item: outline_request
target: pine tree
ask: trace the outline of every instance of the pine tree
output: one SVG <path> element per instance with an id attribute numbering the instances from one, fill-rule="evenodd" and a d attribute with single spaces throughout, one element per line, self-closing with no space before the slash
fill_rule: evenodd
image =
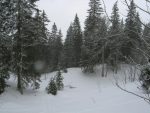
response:
<path id="1" fill-rule="evenodd" d="M 149 40 L 150 35 L 150 31 L 149 26 L 150 28 L 150 22 L 147 24 L 146 25 L 144 28 L 143 32 L 144 40 L 147 42 L 144 42 L 145 45 L 149 45 L 150 43 L 150 38 Z M 145 43 L 146 43 L 147 44 L 145 44 Z"/>
<path id="2" fill-rule="evenodd" d="M 91 43 L 89 48 L 88 45 L 89 47 L 89 42 L 92 42 L 96 39 L 100 37 L 97 37 L 98 33 L 98 31 L 100 28 L 99 24 L 100 24 L 101 15 L 103 14 L 103 10 L 101 6 L 100 7 L 101 3 L 100 5 L 100 0 L 90 0 L 89 5 L 90 9 L 88 10 L 88 14 L 89 14 L 86 20 L 85 21 L 85 25 L 84 36 L 85 44 L 89 49 L 92 48 L 92 44 Z"/>
<path id="3" fill-rule="evenodd" d="M 49 83 L 47 88 L 46 89 L 48 94 L 52 93 L 50 94 L 54 95 L 57 95 L 57 88 L 54 78 L 51 78 L 50 82 Z"/>
<path id="4" fill-rule="evenodd" d="M 109 55 L 108 60 L 108 64 L 112 66 L 112 68 L 116 73 L 117 71 L 117 64 L 120 62 L 117 60 L 121 59 L 119 58 L 121 53 L 117 53 L 120 52 L 121 47 L 120 42 L 121 44 L 121 40 L 123 33 L 122 35 L 121 26 L 122 28 L 120 21 L 119 10 L 117 5 L 117 1 L 114 5 L 112 10 L 111 21 L 112 25 L 111 23 L 109 34 L 110 38 L 108 40 L 110 41 L 106 43 L 110 43 L 108 45 L 109 53 L 108 53 Z"/>
<path id="5" fill-rule="evenodd" d="M 61 71 L 59 70 L 56 75 L 56 82 L 57 88 L 58 90 L 62 90 L 64 88 L 63 79 L 62 74 L 61 76 Z"/>
<path id="6" fill-rule="evenodd" d="M 10 51 L 6 48 L 8 47 L 6 47 L 2 44 L 0 44 L 0 52 L 1 50 L 0 57 L 0 94 L 4 92 L 6 87 L 7 87 L 6 80 L 7 79 L 9 78 L 9 74 L 10 66 L 9 67 L 10 63 L 10 57 L 11 59 L 10 55 Z"/>
<path id="7" fill-rule="evenodd" d="M 64 54 L 64 67 L 63 65 L 64 68 L 73 67 L 74 65 L 74 51 L 73 50 L 74 48 L 73 44 L 74 46 L 73 39 L 73 25 L 71 24 L 68 29 L 66 37 L 64 44 L 63 52 Z"/>
<path id="8" fill-rule="evenodd" d="M 74 62 L 75 65 L 73 66 L 79 66 L 79 63 L 81 58 L 81 54 L 82 40 L 82 34 L 80 24 L 79 19 L 77 15 L 78 14 L 76 14 L 73 24 L 73 44 L 74 48 L 73 46 L 74 51 L 73 49 L 74 53 L 75 61 L 74 60 L 75 64 Z"/>
<path id="9" fill-rule="evenodd" d="M 14 6 L 13 5 L 13 1 L 6 0 L 4 1 L 0 1 L 0 94 L 4 92 L 6 87 L 7 87 L 6 80 L 7 79 L 9 78 L 9 74 L 11 61 L 11 50 L 12 46 L 11 48 L 12 34 L 12 30 L 14 26 L 15 20 L 14 22 L 14 17 L 12 15 Z"/>
<path id="10" fill-rule="evenodd" d="M 139 25 L 139 17 L 137 13 L 135 4 L 133 0 L 132 0 L 130 4 L 129 9 L 126 20 L 125 27 L 125 31 L 127 39 L 125 43 L 124 44 L 124 51 L 123 55 L 127 57 L 132 57 L 135 61 L 137 58 L 137 50 L 136 50 L 140 45 L 140 31 L 141 33 L 140 28 L 141 30 L 140 26 L 142 25 Z"/>
<path id="11" fill-rule="evenodd" d="M 148 58 L 150 54 L 149 50 L 150 42 L 150 38 L 149 40 L 150 34 L 150 28 L 149 30 L 150 26 L 150 23 L 147 23 L 145 27 L 144 26 L 143 35 L 142 48 L 142 49 L 146 54 L 144 55 Z M 147 63 L 147 59 L 146 58 L 144 62 L 143 60 L 143 63 Z M 143 59 L 144 61 L 144 58 Z"/>
<path id="12" fill-rule="evenodd" d="M 82 57 L 82 64 L 81 64 L 84 69 L 84 71 L 93 72 L 93 69 L 95 65 L 99 62 L 100 62 L 100 58 L 97 56 L 100 56 L 100 53 L 98 52 L 102 46 L 103 41 L 100 41 L 101 38 L 105 38 L 104 37 L 106 34 L 107 29 L 106 24 L 105 18 L 102 17 L 103 11 L 102 6 L 101 8 L 100 0 L 90 0 L 89 4 L 90 8 L 88 11 L 89 14 L 88 15 L 87 19 L 85 21 L 84 38 L 84 47 L 82 48 L 86 49 L 81 51 L 86 51 L 86 56 L 87 57 Z M 82 52 L 82 56 L 83 55 L 85 56 L 85 52 L 84 54 Z"/>
<path id="13" fill-rule="evenodd" d="M 80 24 L 79 19 L 77 15 L 77 13 L 75 17 L 73 24 L 72 22 L 68 29 L 66 37 L 64 44 L 63 55 L 64 53 L 64 64 L 63 62 L 64 67 L 68 68 L 69 67 L 78 67 L 80 63 L 81 57 L 81 49 L 83 40 L 82 39 L 82 34 Z"/>
<path id="14" fill-rule="evenodd" d="M 58 69 L 58 65 L 60 62 L 61 54 L 63 46 L 62 41 L 62 34 L 60 29 L 59 32 L 58 32 L 56 24 L 54 23 L 52 27 L 52 29 L 50 37 L 49 42 L 51 53 L 51 66 L 50 64 L 51 68 L 51 71 L 57 70 Z"/>
<path id="15" fill-rule="evenodd" d="M 117 1 L 114 5 L 112 10 L 114 11 L 112 11 L 111 20 L 112 24 L 110 28 L 110 30 L 111 34 L 115 34 L 120 33 L 120 19 L 118 6 L 117 3 L 118 3 Z"/>
<path id="16" fill-rule="evenodd" d="M 58 31 L 57 33 L 57 27 L 55 23 L 54 23 L 52 27 L 52 30 L 50 36 L 49 43 L 51 51 L 51 61 L 50 68 L 51 66 L 51 71 L 54 71 L 57 67 L 57 58 L 55 57 L 56 53 L 56 41 L 58 34 L 57 36 Z"/>
<path id="17" fill-rule="evenodd" d="M 48 42 L 49 32 L 47 28 L 47 25 L 49 21 L 47 17 L 47 16 L 44 11 L 42 13 L 38 13 L 41 11 L 38 11 L 35 17 L 36 21 L 37 21 L 36 24 L 37 28 L 36 28 L 38 40 L 37 39 L 37 44 L 35 46 L 36 56 L 35 54 L 36 58 L 35 59 L 40 62 L 43 62 L 44 66 L 43 65 L 43 69 L 39 70 L 40 72 L 44 72 L 48 70 L 48 66 L 50 62 L 49 57 L 50 59 L 51 54 L 50 54 Z"/>
<path id="18" fill-rule="evenodd" d="M 27 87 L 29 84 L 29 83 L 33 84 L 38 87 L 37 82 L 38 81 L 40 81 L 40 73 L 35 69 L 35 65 L 37 60 L 36 54 L 37 54 L 36 46 L 40 43 L 42 43 L 44 37 L 42 37 L 40 36 L 44 34 L 43 32 L 39 37 L 39 32 L 41 33 L 39 18 L 39 14 L 35 17 L 33 17 L 33 14 L 37 13 L 39 13 L 37 9 L 34 7 L 36 6 L 35 4 L 36 0 L 35 1 L 31 1 L 21 0 L 23 1 L 18 0 L 16 4 L 16 9 L 14 10 L 18 13 L 14 13 L 16 14 L 16 32 L 14 36 L 13 43 L 13 66 L 14 72 L 17 76 L 18 80 L 17 87 L 21 94 L 23 94 L 23 88 Z"/>
<path id="19" fill-rule="evenodd" d="M 58 69 L 60 64 L 61 66 L 61 58 L 63 46 L 62 39 L 63 36 L 61 30 L 59 30 L 58 35 L 56 39 L 55 47 L 56 49 L 56 56 L 55 56 L 57 59 L 56 58 L 57 62 L 57 67 Z"/>

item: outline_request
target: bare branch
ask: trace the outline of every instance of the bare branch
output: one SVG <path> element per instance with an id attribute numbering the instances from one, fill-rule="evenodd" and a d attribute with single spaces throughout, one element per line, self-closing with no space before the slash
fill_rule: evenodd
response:
<path id="1" fill-rule="evenodd" d="M 150 102 L 150 99 L 137 94 L 133 92 L 127 90 L 123 88 L 116 82 L 116 86 L 120 89 L 128 93 L 136 96 L 145 100 L 146 101 Z"/>

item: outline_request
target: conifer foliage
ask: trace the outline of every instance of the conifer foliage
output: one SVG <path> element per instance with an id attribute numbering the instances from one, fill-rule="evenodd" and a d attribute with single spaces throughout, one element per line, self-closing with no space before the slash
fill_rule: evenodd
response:
<path id="1" fill-rule="evenodd" d="M 48 94 L 52 93 L 50 94 L 54 95 L 57 95 L 57 86 L 55 82 L 55 79 L 53 78 L 52 77 L 46 89 Z"/>
<path id="2" fill-rule="evenodd" d="M 61 76 L 61 71 L 59 70 L 56 75 L 56 82 L 57 88 L 58 90 L 62 90 L 64 88 L 63 79 L 62 74 Z"/>
<path id="3" fill-rule="evenodd" d="M 42 31 L 41 28 L 39 20 L 39 13 L 38 9 L 35 8 L 36 5 L 35 4 L 36 0 L 35 1 L 25 0 L 18 0 L 16 3 L 16 9 L 14 13 L 16 14 L 16 24 L 15 24 L 17 32 L 15 33 L 13 41 L 13 68 L 18 80 L 17 87 L 20 93 L 23 94 L 23 88 L 26 88 L 29 84 L 36 83 L 39 81 L 40 74 L 34 67 L 34 63 L 38 62 L 37 61 L 36 53 L 39 52 L 36 50 L 36 46 L 43 42 L 44 37 L 41 36 L 41 34 L 46 34 L 41 32 Z M 32 16 L 34 12 L 35 13 L 38 14 L 34 17 Z M 16 13 L 17 12 L 19 13 Z"/>
<path id="4" fill-rule="evenodd" d="M 101 56 L 104 56 L 104 54 L 102 55 L 102 47 L 104 50 L 104 46 L 106 41 L 105 37 L 107 33 L 107 31 L 106 18 L 102 16 L 103 14 L 103 8 L 101 7 L 100 0 L 90 0 L 89 5 L 90 9 L 88 11 L 88 15 L 85 21 L 84 36 L 83 40 L 84 40 L 82 48 L 82 58 L 81 65 L 83 68 L 85 73 L 86 72 L 93 72 L 94 70 L 94 66 L 98 64 L 99 63 L 104 62 L 104 60 L 100 60 L 103 58 Z"/>
<path id="5" fill-rule="evenodd" d="M 49 67 L 50 65 L 50 70 L 52 71 L 56 71 L 58 68 L 59 63 L 60 65 L 61 60 L 61 56 L 63 47 L 62 40 L 62 34 L 60 29 L 59 32 L 55 23 L 54 23 L 52 27 L 52 29 L 49 37 L 49 41 L 48 44 L 49 42 L 50 54 L 51 54 L 50 59 L 50 63 Z"/>
<path id="6" fill-rule="evenodd" d="M 7 87 L 6 80 L 7 79 L 9 78 L 9 73 L 11 61 L 11 41 L 12 35 L 8 35 L 11 33 L 11 29 L 13 28 L 13 24 L 16 22 L 13 21 L 14 19 L 11 14 L 12 14 L 13 10 L 12 9 L 14 8 L 12 4 L 13 4 L 13 1 L 5 0 L 6 1 L 2 1 L 4 0 L 0 1 L 0 94 L 4 92 L 6 87 Z"/>
<path id="7" fill-rule="evenodd" d="M 69 67 L 78 67 L 80 66 L 81 56 L 81 50 L 83 42 L 83 40 L 81 28 L 79 19 L 77 13 L 76 15 L 73 23 L 71 23 L 68 29 L 66 38 L 64 44 L 64 50 L 63 48 L 64 54 L 64 67 L 68 68 Z"/>
<path id="8" fill-rule="evenodd" d="M 125 30 L 126 38 L 127 38 L 124 44 L 123 53 L 124 56 L 133 58 L 133 59 L 137 61 L 138 60 L 140 59 L 137 59 L 137 54 L 139 58 L 139 55 L 138 50 L 135 50 L 140 47 L 141 39 L 140 37 L 141 33 L 141 24 L 140 20 L 139 15 L 136 10 L 136 6 L 135 5 L 134 0 L 132 0 L 130 3 L 129 9 L 126 20 L 125 26 Z"/>
<path id="9" fill-rule="evenodd" d="M 64 88 L 63 77 L 61 74 L 61 72 L 59 69 L 55 76 L 51 78 L 49 83 L 47 87 L 46 88 L 47 93 L 50 94 L 51 93 L 53 95 L 57 95 L 57 91 L 60 90 L 62 90 Z"/>

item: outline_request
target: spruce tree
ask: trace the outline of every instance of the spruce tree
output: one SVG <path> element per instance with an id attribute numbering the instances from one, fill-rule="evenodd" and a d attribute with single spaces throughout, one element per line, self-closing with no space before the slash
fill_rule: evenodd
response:
<path id="1" fill-rule="evenodd" d="M 49 60 L 49 59 L 51 55 L 49 49 L 48 41 L 49 33 L 48 28 L 47 30 L 47 25 L 49 21 L 47 17 L 47 16 L 44 11 L 42 13 L 38 13 L 41 11 L 38 11 L 36 16 L 35 18 L 37 22 L 36 22 L 37 24 L 37 28 L 36 28 L 38 40 L 37 39 L 37 44 L 35 46 L 36 56 L 35 54 L 37 62 L 39 60 L 41 63 L 42 61 L 44 65 L 43 69 L 39 70 L 40 72 L 44 72 L 48 70 L 48 66 L 50 61 Z"/>
<path id="2" fill-rule="evenodd" d="M 0 94 L 4 92 L 6 87 L 7 87 L 6 80 L 7 79 L 9 78 L 9 73 L 11 66 L 10 68 L 11 60 L 11 51 L 12 45 L 11 47 L 12 37 L 12 30 L 14 26 L 14 22 L 15 23 L 13 15 L 12 15 L 14 10 L 13 1 L 7 0 L 3 1 L 0 1 Z"/>
<path id="3" fill-rule="evenodd" d="M 44 37 L 39 36 L 39 31 L 41 34 L 41 29 L 39 20 L 39 16 L 38 11 L 35 7 L 36 6 L 35 4 L 36 0 L 35 1 L 31 1 L 21 0 L 23 1 L 18 0 L 16 4 L 16 10 L 14 11 L 18 12 L 14 14 L 16 14 L 16 32 L 14 36 L 13 43 L 13 66 L 14 72 L 17 76 L 18 81 L 17 83 L 17 87 L 21 94 L 23 94 L 23 88 L 26 88 L 30 83 L 33 84 L 38 87 L 39 87 L 36 82 L 40 80 L 40 73 L 36 70 L 35 66 L 37 61 L 36 53 L 37 54 L 36 46 L 40 43 L 42 43 Z M 32 15 L 36 13 L 37 13 L 37 17 L 34 16 Z"/>
<path id="4" fill-rule="evenodd" d="M 75 61 L 74 62 L 74 66 L 79 66 L 81 57 L 81 53 L 82 41 L 82 33 L 80 25 L 79 19 L 77 15 L 78 14 L 76 14 L 73 24 L 73 44 L 74 48 L 73 46 L 74 51 L 73 49 L 74 53 Z"/>
<path id="5" fill-rule="evenodd" d="M 101 8 L 100 0 L 90 0 L 89 5 L 90 9 L 88 11 L 88 15 L 86 20 L 85 21 L 84 38 L 83 37 L 84 42 L 84 46 L 82 51 L 84 51 L 84 53 L 82 53 L 82 60 L 81 66 L 83 67 L 85 72 L 93 72 L 93 70 L 94 66 L 98 63 L 100 63 L 100 58 L 97 56 L 101 56 L 99 51 L 102 46 L 103 41 L 100 41 L 106 34 L 107 29 L 106 24 L 105 18 L 102 17 L 103 11 L 102 6 Z M 85 50 L 86 52 L 86 58 L 85 55 Z"/>
<path id="6" fill-rule="evenodd" d="M 111 17 L 111 21 L 112 25 L 111 24 L 110 30 L 111 34 L 116 34 L 120 33 L 120 19 L 118 6 L 117 3 L 118 3 L 117 1 L 114 5 L 112 11 L 113 9 Z"/>
<path id="7" fill-rule="evenodd" d="M 77 15 L 77 13 L 74 20 L 74 21 L 69 27 L 67 32 L 66 39 L 65 39 L 63 52 L 64 56 L 64 67 L 68 68 L 69 67 L 78 67 L 80 65 L 81 55 L 81 49 L 83 41 L 82 37 L 82 33 L 80 25 L 79 19 Z"/>
<path id="8" fill-rule="evenodd" d="M 150 38 L 149 40 L 150 35 L 150 31 L 149 26 L 150 28 L 150 22 L 147 24 L 146 25 L 144 28 L 143 33 L 144 40 L 147 42 L 144 42 L 145 45 L 149 45 L 150 43 Z M 145 43 L 146 43 L 147 44 L 145 44 Z"/>
<path id="9" fill-rule="evenodd" d="M 130 4 L 129 9 L 126 20 L 125 27 L 125 32 L 127 40 L 125 41 L 124 46 L 123 55 L 127 57 L 131 57 L 135 60 L 138 61 L 137 53 L 137 49 L 140 45 L 140 40 L 141 42 L 140 38 L 141 30 L 140 31 L 141 27 L 138 13 L 137 15 L 136 7 L 134 1 L 135 0 L 132 0 Z"/>
<path id="10" fill-rule="evenodd" d="M 62 41 L 62 34 L 60 29 L 58 32 L 56 24 L 54 23 L 52 27 L 52 30 L 50 35 L 49 44 L 51 52 L 51 62 L 50 67 L 51 65 L 51 71 L 57 70 L 58 69 L 58 65 L 60 62 L 61 54 L 63 46 Z"/>
<path id="11" fill-rule="evenodd" d="M 6 44 L 5 46 L 2 44 L 0 44 L 0 52 L 1 50 L 0 57 L 0 94 L 4 92 L 6 87 L 7 87 L 6 79 L 10 78 L 9 77 L 10 65 L 10 60 L 11 56 L 10 58 L 10 52 L 6 46 L 5 48 Z M 0 43 L 2 43 L 1 41 Z"/>
<path id="12" fill-rule="evenodd" d="M 150 43 L 150 38 L 149 40 L 150 34 L 150 28 L 149 30 L 150 26 L 150 23 L 147 23 L 145 27 L 144 26 L 143 35 L 142 48 L 142 50 L 146 53 L 145 56 L 148 57 L 149 57 L 150 53 L 149 49 Z M 147 62 L 147 59 L 144 61 Z"/>
<path id="13" fill-rule="evenodd" d="M 56 82 L 57 88 L 58 90 L 62 90 L 64 88 L 63 79 L 62 74 L 61 76 L 61 71 L 59 70 L 56 75 Z"/>
<path id="14" fill-rule="evenodd" d="M 63 51 L 64 55 L 64 68 L 73 67 L 74 65 L 74 50 L 73 52 L 74 47 L 73 44 L 74 46 L 73 41 L 73 25 L 71 24 L 68 29 L 67 32 L 66 39 L 65 39 Z"/>
<path id="15" fill-rule="evenodd" d="M 53 79 L 52 77 L 46 89 L 48 94 L 52 93 L 50 94 L 54 95 L 57 95 L 57 87 L 55 81 L 54 77 Z"/>
<path id="16" fill-rule="evenodd" d="M 57 70 L 61 65 L 61 58 L 63 46 L 62 39 L 63 36 L 61 30 L 59 30 L 58 35 L 56 39 L 55 47 L 56 51 L 56 55 L 55 58 L 56 56 L 57 66 Z"/>
<path id="17" fill-rule="evenodd" d="M 117 53 L 120 52 L 121 47 L 120 43 L 122 43 L 121 40 L 123 39 L 121 39 L 123 35 L 121 29 L 122 26 L 121 25 L 120 21 L 119 10 L 117 4 L 117 2 L 116 2 L 113 7 L 111 17 L 111 24 L 110 28 L 109 35 L 110 38 L 107 40 L 110 40 L 106 43 L 110 43 L 108 45 L 109 52 L 108 55 L 109 53 L 108 57 L 109 55 L 108 60 L 108 64 L 112 66 L 112 68 L 116 73 L 117 71 L 117 66 L 119 62 L 120 57 L 119 59 L 121 53 Z"/>

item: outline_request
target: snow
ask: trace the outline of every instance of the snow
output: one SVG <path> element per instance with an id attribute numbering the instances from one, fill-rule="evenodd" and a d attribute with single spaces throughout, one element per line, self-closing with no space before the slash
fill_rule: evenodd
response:
<path id="1" fill-rule="evenodd" d="M 150 105 L 145 101 L 144 100 L 133 95 L 127 93 L 121 90 L 117 87 L 116 87 L 113 73 L 110 71 L 107 78 L 102 78 L 100 74 L 100 70 L 97 70 L 96 73 L 92 74 L 86 74 L 82 73 L 81 69 L 77 68 L 70 68 L 72 69 L 68 69 L 68 73 L 63 73 L 65 89 L 63 90 L 58 92 L 57 96 L 49 95 L 46 93 L 45 89 L 51 77 L 55 75 L 55 73 L 51 73 L 46 75 L 43 75 L 41 79 L 42 79 L 41 86 L 39 90 L 35 91 L 29 88 L 25 90 L 24 91 L 24 95 L 20 95 L 16 90 L 16 84 L 13 83 L 16 79 L 12 77 L 8 82 L 11 86 L 12 87 L 7 88 L 6 92 L 4 94 L 0 95 L 0 113 L 149 113 L 150 109 Z M 128 82 L 125 86 L 120 78 L 124 78 L 124 71 L 119 71 L 117 75 L 115 75 L 119 80 L 121 84 L 121 86 L 131 91 L 133 91 L 137 93 L 142 95 L 142 92 L 137 88 L 137 84 L 136 82 L 132 83 Z"/>

